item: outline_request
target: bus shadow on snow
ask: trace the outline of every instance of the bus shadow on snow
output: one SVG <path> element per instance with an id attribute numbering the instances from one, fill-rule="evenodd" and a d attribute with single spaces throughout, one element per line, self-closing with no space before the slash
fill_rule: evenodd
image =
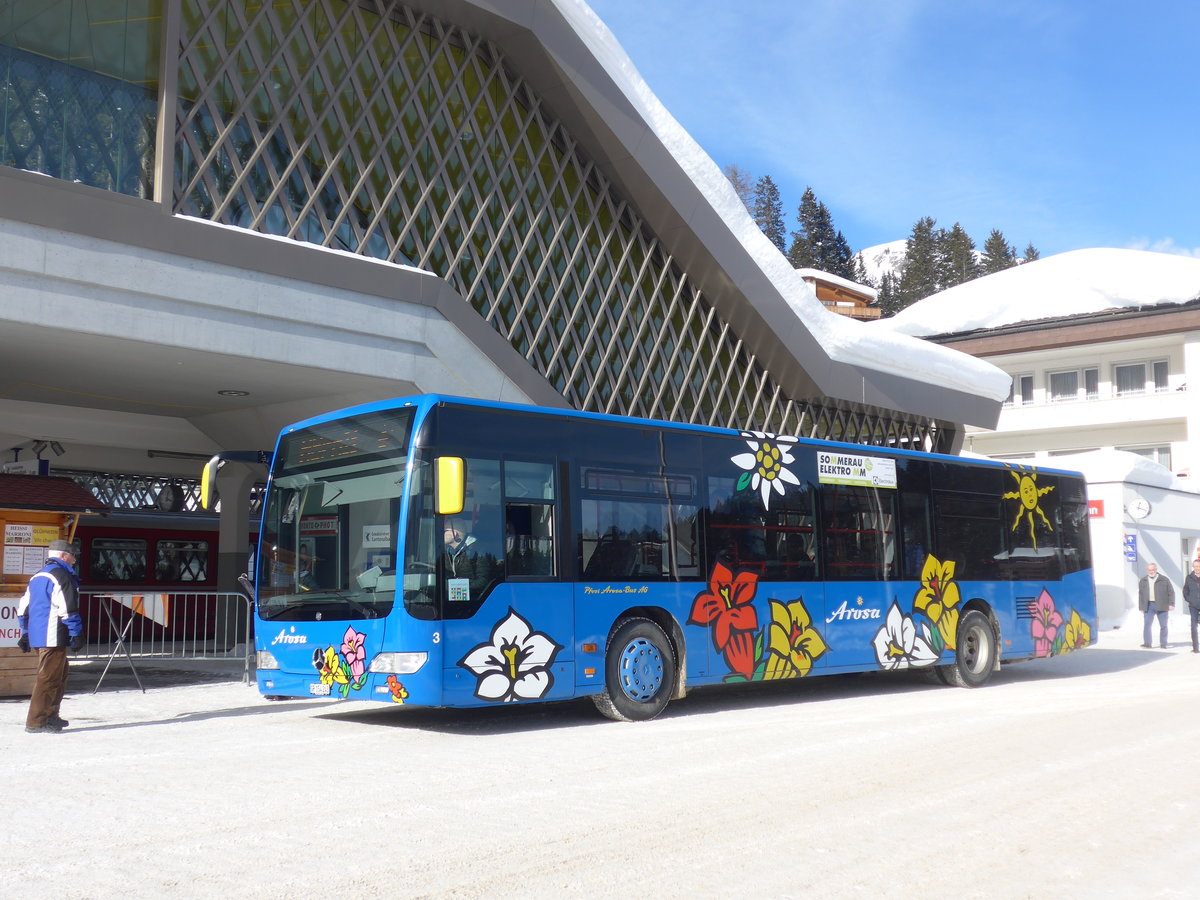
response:
<path id="1" fill-rule="evenodd" d="M 692 689 L 686 698 L 670 702 L 660 720 L 746 709 L 766 708 L 860 697 L 909 694 L 915 692 L 962 689 L 943 685 L 931 671 L 912 670 L 899 672 L 875 672 L 837 675 L 781 681 L 709 686 Z M 529 731 L 615 724 L 602 717 L 588 698 L 546 703 L 509 704 L 469 709 L 404 708 L 391 707 L 369 708 L 357 703 L 353 709 L 339 709 L 320 714 L 318 718 L 389 728 L 398 728 L 468 736 L 484 736 Z M 1133 670 L 1173 655 L 1171 651 L 1156 651 L 1089 648 L 1066 656 L 1007 664 L 981 690 L 1012 684 L 1085 677 Z"/>

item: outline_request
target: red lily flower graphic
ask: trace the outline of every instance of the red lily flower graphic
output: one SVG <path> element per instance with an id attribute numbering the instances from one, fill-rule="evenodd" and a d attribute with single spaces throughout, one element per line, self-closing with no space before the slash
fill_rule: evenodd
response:
<path id="1" fill-rule="evenodd" d="M 723 654 L 732 671 L 750 678 L 754 670 L 754 637 L 758 628 L 757 617 L 752 601 L 757 589 L 757 573 L 739 572 L 736 577 L 730 569 L 718 562 L 714 567 L 707 590 L 697 595 L 692 607 L 688 624 L 711 625 L 714 647 Z"/>

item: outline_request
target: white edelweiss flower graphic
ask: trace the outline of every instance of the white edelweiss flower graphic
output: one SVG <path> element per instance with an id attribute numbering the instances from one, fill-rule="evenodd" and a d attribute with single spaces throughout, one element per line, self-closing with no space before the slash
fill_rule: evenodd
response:
<path id="1" fill-rule="evenodd" d="M 731 457 L 731 461 L 745 472 L 737 484 L 739 490 L 746 486 L 747 481 L 752 489 L 760 492 L 765 508 L 769 508 L 769 502 L 772 491 L 782 496 L 785 492 L 785 483 L 799 485 L 799 479 L 786 467 L 795 461 L 789 448 L 799 440 L 795 437 L 754 431 L 743 434 L 751 451 Z"/>
<path id="2" fill-rule="evenodd" d="M 554 683 L 550 667 L 558 651 L 563 648 L 544 634 L 533 631 L 529 623 L 510 608 L 508 616 L 495 625 L 490 637 L 491 642 L 477 645 L 458 664 L 472 671 L 479 678 L 474 694 L 481 699 L 505 702 L 526 699 L 536 699 L 545 695 Z"/>
<path id="3" fill-rule="evenodd" d="M 912 618 L 903 615 L 895 601 L 889 609 L 885 624 L 872 640 L 878 664 L 885 670 L 916 668 L 933 665 L 940 655 L 933 649 L 927 627 L 919 634 Z"/>

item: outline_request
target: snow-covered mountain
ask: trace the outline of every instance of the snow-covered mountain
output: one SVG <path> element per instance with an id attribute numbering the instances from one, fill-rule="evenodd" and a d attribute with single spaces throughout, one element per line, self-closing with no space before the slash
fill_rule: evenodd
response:
<path id="1" fill-rule="evenodd" d="M 907 240 L 899 240 L 872 246 L 859 251 L 863 259 L 866 272 L 872 283 L 878 286 L 883 275 L 889 272 L 898 278 L 903 270 Z"/>

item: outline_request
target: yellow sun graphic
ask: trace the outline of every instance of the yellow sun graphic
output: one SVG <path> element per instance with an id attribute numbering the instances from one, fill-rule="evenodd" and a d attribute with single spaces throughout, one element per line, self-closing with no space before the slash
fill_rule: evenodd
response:
<path id="1" fill-rule="evenodd" d="M 1011 530 L 1016 531 L 1023 518 L 1027 519 L 1033 548 L 1037 549 L 1035 513 L 1040 518 L 1049 531 L 1054 530 L 1039 503 L 1039 498 L 1054 490 L 1053 486 L 1038 488 L 1036 469 L 1031 469 L 1027 472 L 1018 467 L 1016 470 L 1009 469 L 1017 483 L 1017 489 L 1003 494 L 1003 499 L 1015 499 L 1021 501 Z"/>

